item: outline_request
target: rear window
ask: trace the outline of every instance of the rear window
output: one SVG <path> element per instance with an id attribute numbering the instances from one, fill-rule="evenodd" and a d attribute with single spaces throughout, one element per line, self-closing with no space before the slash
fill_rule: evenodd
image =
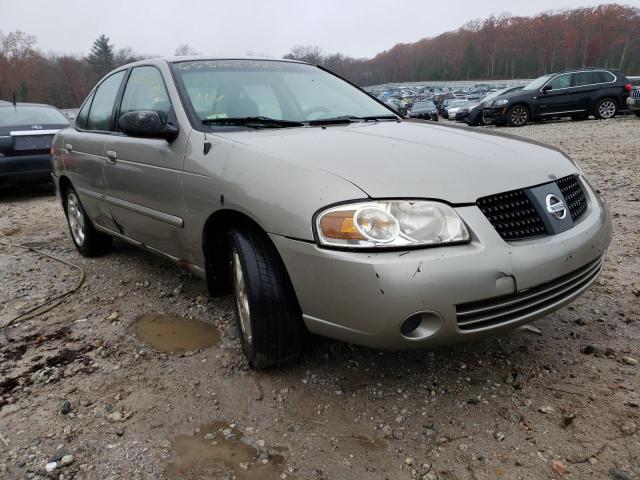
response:
<path id="1" fill-rule="evenodd" d="M 13 105 L 0 107 L 0 126 L 39 125 L 53 124 L 55 125 L 68 124 L 69 120 L 66 116 L 53 107 L 44 106 L 22 105 L 13 106 Z"/>
<path id="2" fill-rule="evenodd" d="M 595 73 L 597 77 L 597 82 L 595 83 L 604 83 L 611 82 L 615 81 L 615 77 L 612 73 L 604 71 L 600 71 L 596 72 L 593 73 Z"/>

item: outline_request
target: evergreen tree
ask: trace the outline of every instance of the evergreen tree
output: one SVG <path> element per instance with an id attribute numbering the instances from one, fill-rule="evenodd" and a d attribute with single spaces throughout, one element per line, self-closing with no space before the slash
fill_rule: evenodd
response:
<path id="1" fill-rule="evenodd" d="M 109 43 L 109 39 L 106 35 L 102 34 L 95 40 L 89 56 L 87 58 L 87 62 L 92 66 L 95 73 L 100 77 L 104 76 L 107 73 L 114 69 L 114 61 L 113 46 Z"/>

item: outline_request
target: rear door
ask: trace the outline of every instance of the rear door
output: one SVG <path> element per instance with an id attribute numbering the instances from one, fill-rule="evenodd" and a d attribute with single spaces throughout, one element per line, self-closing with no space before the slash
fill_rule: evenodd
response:
<path id="1" fill-rule="evenodd" d="M 180 240 L 182 232 L 184 213 L 182 186 L 183 164 L 188 131 L 181 131 L 177 139 L 170 143 L 163 139 L 128 137 L 122 133 L 109 137 L 105 146 L 105 153 L 109 159 L 105 168 L 106 191 L 111 213 L 120 233 L 147 246 L 176 258 L 181 258 Z M 156 111 L 163 121 L 177 125 L 171 101 L 161 72 L 156 66 L 135 66 L 131 71 L 126 83 L 117 115 L 137 111 Z"/>
<path id="2" fill-rule="evenodd" d="M 115 102 L 121 87 L 126 71 L 121 71 L 113 74 L 105 79 L 85 103 L 76 120 L 76 128 L 67 130 L 64 134 L 63 143 L 63 163 L 71 178 L 71 181 L 79 196 L 83 206 L 95 223 L 114 231 L 115 225 L 111 217 L 109 209 L 105 202 L 105 187 L 104 170 L 106 159 L 104 152 L 106 140 L 113 134 L 113 119 Z"/>
<path id="3" fill-rule="evenodd" d="M 603 86 L 601 82 L 601 72 L 597 71 L 586 71 L 582 72 L 578 72 L 574 74 L 576 78 L 575 85 L 574 102 L 576 109 L 581 109 L 585 111 L 590 108 L 594 98 L 598 97 L 598 90 L 602 90 Z"/>

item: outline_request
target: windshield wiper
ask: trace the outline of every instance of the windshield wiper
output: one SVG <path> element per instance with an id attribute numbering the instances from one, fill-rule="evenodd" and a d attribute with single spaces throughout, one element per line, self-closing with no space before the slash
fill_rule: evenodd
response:
<path id="1" fill-rule="evenodd" d="M 248 117 L 238 117 L 216 118 L 205 119 L 201 120 L 202 124 L 207 125 L 236 125 L 247 126 L 255 128 L 266 127 L 274 128 L 295 127 L 300 127 L 306 125 L 301 122 L 277 119 L 263 116 L 250 116 Z"/>
<path id="2" fill-rule="evenodd" d="M 346 124 L 354 122 L 363 122 L 385 120 L 398 120 L 398 117 L 394 115 L 361 116 L 360 116 L 346 115 L 337 117 L 313 120 L 306 122 L 309 125 L 316 125 L 339 124 Z"/>

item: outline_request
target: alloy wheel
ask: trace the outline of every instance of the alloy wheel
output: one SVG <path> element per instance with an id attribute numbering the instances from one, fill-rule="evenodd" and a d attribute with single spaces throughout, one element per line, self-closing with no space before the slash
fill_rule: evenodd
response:
<path id="1" fill-rule="evenodd" d="M 610 100 L 606 100 L 601 102 L 598 108 L 598 111 L 600 118 L 605 119 L 612 118 L 615 114 L 616 110 L 616 106 L 614 102 Z"/>
<path id="2" fill-rule="evenodd" d="M 84 215 L 81 205 L 75 193 L 70 191 L 67 197 L 67 213 L 70 229 L 74 240 L 78 246 L 84 245 L 86 235 Z"/>
<path id="3" fill-rule="evenodd" d="M 233 279 L 238 315 L 239 315 L 241 331 L 244 339 L 247 344 L 251 345 L 253 340 L 249 302 L 244 273 L 238 252 L 235 249 L 232 254 L 232 261 Z"/>
<path id="4" fill-rule="evenodd" d="M 528 118 L 528 112 L 525 107 L 519 106 L 515 106 L 511 112 L 510 120 L 513 125 L 518 126 L 522 126 L 527 122 Z"/>

